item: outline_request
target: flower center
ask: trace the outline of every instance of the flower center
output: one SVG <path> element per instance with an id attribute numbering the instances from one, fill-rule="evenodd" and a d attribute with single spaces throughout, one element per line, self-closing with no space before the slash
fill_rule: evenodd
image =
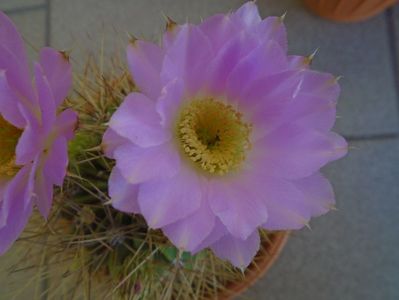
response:
<path id="1" fill-rule="evenodd" d="M 0 115 L 0 176 L 11 176 L 15 175 L 19 168 L 15 165 L 15 149 L 22 132 L 21 130 L 15 127 L 9 123 Z"/>
<path id="2" fill-rule="evenodd" d="M 240 113 L 235 110 L 232 106 L 210 98 L 206 98 L 199 100 L 193 100 L 181 110 L 177 125 L 177 136 L 183 151 L 188 157 L 192 161 L 210 174 L 223 175 L 231 171 L 238 169 L 246 157 L 247 152 L 251 146 L 249 138 L 252 129 L 252 125 L 244 122 Z"/>

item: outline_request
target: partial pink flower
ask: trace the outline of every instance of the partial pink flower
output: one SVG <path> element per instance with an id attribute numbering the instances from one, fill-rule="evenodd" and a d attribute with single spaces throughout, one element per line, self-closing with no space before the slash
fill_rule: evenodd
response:
<path id="1" fill-rule="evenodd" d="M 128 46 L 127 53 L 130 71 L 141 92 L 129 94 L 111 119 L 103 142 L 107 156 L 117 160 L 109 184 L 114 206 L 123 211 L 143 214 L 150 228 L 160 228 L 177 247 L 194 253 L 209 246 L 221 258 L 229 260 L 236 266 L 244 268 L 250 263 L 259 248 L 260 241 L 258 229 L 279 230 L 300 229 L 308 223 L 311 217 L 322 215 L 333 207 L 334 195 L 329 182 L 318 172 L 324 165 L 345 155 L 348 149 L 344 138 L 330 131 L 335 122 L 337 99 L 340 91 L 338 83 L 332 75 L 310 70 L 306 58 L 297 56 L 288 56 L 285 28 L 280 18 L 270 17 L 262 20 L 254 2 L 248 2 L 234 13 L 215 15 L 196 25 L 173 26 L 164 34 L 162 46 L 143 41 L 134 41 Z"/>
<path id="2" fill-rule="evenodd" d="M 76 113 L 69 109 L 57 114 L 57 111 L 68 93 L 72 81 L 71 68 L 66 56 L 62 53 L 50 48 L 43 48 L 40 52 L 39 63 L 34 64 L 35 83 L 32 87 L 29 68 L 24 46 L 21 37 L 12 22 L 4 13 L 0 12 L 0 166 L 0 254 L 5 253 L 22 232 L 32 212 L 35 205 L 44 217 L 48 216 L 52 202 L 54 185 L 62 186 L 68 162 L 67 151 L 67 141 L 72 138 L 77 119 Z"/>

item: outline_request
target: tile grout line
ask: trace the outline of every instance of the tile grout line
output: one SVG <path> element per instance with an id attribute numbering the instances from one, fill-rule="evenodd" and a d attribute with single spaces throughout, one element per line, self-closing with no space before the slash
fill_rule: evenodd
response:
<path id="1" fill-rule="evenodd" d="M 45 3 L 46 10 L 45 17 L 45 44 L 46 46 L 50 46 L 51 40 L 51 5 L 50 0 L 46 0 Z"/>
<path id="2" fill-rule="evenodd" d="M 395 83 L 397 111 L 399 115 L 399 60 L 398 56 L 399 54 L 399 50 L 395 42 L 397 34 L 399 38 L 399 32 L 396 32 L 394 16 L 393 7 L 390 8 L 385 11 L 385 18 L 387 27 L 388 41 L 389 46 L 392 65 L 393 70 L 393 76 Z M 398 25 L 399 27 L 399 22 Z"/>
<path id="3" fill-rule="evenodd" d="M 44 9 L 47 7 L 45 3 L 42 3 L 42 4 L 27 6 L 18 8 L 10 9 L 6 9 L 2 11 L 8 15 L 23 13 L 28 12 Z"/>
<path id="4" fill-rule="evenodd" d="M 354 136 L 348 135 L 343 135 L 346 140 L 350 142 L 367 141 L 378 141 L 399 139 L 399 133 L 384 133 L 380 134 L 376 134 L 360 135 L 359 136 L 353 135 Z"/>

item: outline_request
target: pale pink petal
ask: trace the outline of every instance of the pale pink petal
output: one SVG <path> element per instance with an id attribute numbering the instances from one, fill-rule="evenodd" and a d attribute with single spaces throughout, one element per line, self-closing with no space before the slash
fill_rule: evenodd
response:
<path id="1" fill-rule="evenodd" d="M 138 185 L 134 185 L 127 182 L 117 168 L 113 168 L 109 180 L 109 196 L 111 197 L 112 205 L 115 208 L 121 211 L 128 213 L 139 213 L 140 211 L 137 200 L 138 194 Z"/>
<path id="2" fill-rule="evenodd" d="M 62 186 L 65 177 L 68 164 L 68 150 L 67 141 L 64 136 L 60 136 L 55 139 L 51 146 L 44 151 L 47 151 L 43 154 L 43 158 L 44 162 L 43 165 L 44 179 L 50 183 L 58 186 Z"/>
<path id="3" fill-rule="evenodd" d="M 53 185 L 45 172 L 39 169 L 35 175 L 34 186 L 34 192 L 33 199 L 42 216 L 47 219 L 51 208 L 53 197 Z"/>
<path id="4" fill-rule="evenodd" d="M 109 128 L 108 127 L 103 136 L 102 145 L 101 143 L 102 150 L 105 154 L 108 157 L 114 159 L 114 153 L 117 148 L 122 145 L 131 142 L 125 138 L 122 137 L 116 133 L 113 129 Z"/>
<path id="5" fill-rule="evenodd" d="M 335 199 L 333 189 L 329 181 L 320 173 L 316 173 L 308 177 L 293 181 L 293 183 L 304 195 L 304 206 L 309 210 L 310 214 L 314 217 L 319 216 L 326 213 L 332 209 L 335 203 Z"/>
<path id="6" fill-rule="evenodd" d="M 144 95 L 139 93 L 131 93 L 126 97 L 124 101 L 112 117 L 109 123 L 110 128 L 123 137 L 140 146 L 145 147 L 155 146 L 161 144 L 170 139 L 170 133 L 161 127 L 161 119 L 155 108 L 155 103 Z"/>
<path id="7" fill-rule="evenodd" d="M 6 71 L 0 69 L 0 113 L 3 117 L 6 120 L 15 126 L 19 128 L 23 128 L 25 126 L 26 122 L 19 110 L 18 106 L 19 100 L 17 96 L 12 90 L 9 85 L 6 76 Z"/>
<path id="8" fill-rule="evenodd" d="M 16 165 L 24 165 L 33 161 L 40 151 L 42 151 L 45 141 L 45 137 L 42 130 L 34 117 L 30 116 L 28 111 L 21 109 L 21 106 L 19 106 L 21 111 L 28 122 L 23 132 L 18 141 L 16 148 Z"/>
<path id="9" fill-rule="evenodd" d="M 216 56 L 210 63 L 207 67 L 206 74 L 207 90 L 213 93 L 220 94 L 225 94 L 227 79 L 231 72 L 234 68 L 240 61 L 243 58 L 257 45 L 258 41 L 254 39 L 243 33 L 241 33 L 234 38 L 223 46 L 220 50 Z"/>
<path id="10" fill-rule="evenodd" d="M 175 122 L 177 115 L 184 100 L 184 95 L 183 84 L 182 80 L 177 79 L 168 83 L 163 89 L 160 97 L 156 104 L 156 108 L 161 117 L 161 123 L 166 129 L 170 130 L 174 129 Z"/>
<path id="11" fill-rule="evenodd" d="M 18 93 L 19 99 L 31 112 L 33 112 L 37 103 L 37 98 L 32 87 L 31 81 L 29 77 L 29 72 L 27 72 L 27 68 L 24 66 L 22 64 L 17 57 L 6 49 L 0 43 L 0 69 L 6 71 L 6 76 L 10 87 Z"/>
<path id="12" fill-rule="evenodd" d="M 262 170 L 248 170 L 246 177 L 248 183 L 253 193 L 255 193 L 261 200 L 267 208 L 268 216 L 267 220 L 263 226 L 270 230 L 282 230 L 297 229 L 301 228 L 307 224 L 311 216 L 305 197 L 301 190 L 296 187 L 293 183 L 287 180 L 268 177 L 262 174 Z"/>
<path id="13" fill-rule="evenodd" d="M 211 43 L 213 49 L 215 53 L 218 53 L 221 48 L 242 31 L 241 24 L 236 22 L 232 19 L 231 15 L 220 14 L 213 16 L 206 19 L 198 25 L 199 29 L 207 36 Z"/>
<path id="14" fill-rule="evenodd" d="M 208 236 L 194 249 L 191 252 L 195 254 L 204 249 L 208 247 L 216 242 L 221 238 L 226 235 L 229 235 L 230 233 L 220 220 L 216 216 L 214 225 L 212 230 Z"/>
<path id="15" fill-rule="evenodd" d="M 251 262 L 260 248 L 260 238 L 257 229 L 245 240 L 240 239 L 229 235 L 224 236 L 210 247 L 215 253 L 219 257 L 223 259 L 228 260 L 235 266 L 244 270 Z"/>
<path id="16" fill-rule="evenodd" d="M 56 117 L 56 107 L 52 90 L 49 81 L 45 76 L 44 71 L 39 63 L 35 63 L 34 68 L 36 88 L 40 106 L 41 118 L 40 126 L 46 134 L 50 132 L 55 121 Z"/>
<path id="17" fill-rule="evenodd" d="M 71 109 L 66 109 L 58 115 L 54 125 L 55 131 L 60 135 L 64 136 L 67 140 L 71 140 L 74 136 L 74 133 L 78 125 L 78 116 L 76 112 Z"/>
<path id="18" fill-rule="evenodd" d="M 28 221 L 32 210 L 32 191 L 33 187 L 30 178 L 31 166 L 24 166 L 9 183 L 7 186 L 0 202 L 1 215 L 6 215 L 6 223 L 0 228 L 0 255 L 4 254 L 11 246 L 22 232 Z"/>
<path id="19" fill-rule="evenodd" d="M 67 96 L 69 91 L 72 84 L 72 73 L 71 66 L 69 62 L 68 58 L 65 53 L 60 52 L 54 49 L 46 47 L 40 50 L 40 64 L 43 70 L 44 75 L 48 82 L 52 92 L 56 108 L 60 105 Z"/>
<path id="20" fill-rule="evenodd" d="M 5 177 L 0 177 L 0 229 L 6 224 L 8 213 L 9 212 L 4 209 L 2 209 L 3 197 L 4 194 L 6 189 L 9 182 L 9 178 Z"/>
<path id="21" fill-rule="evenodd" d="M 151 99 L 157 99 L 161 91 L 160 74 L 163 58 L 163 50 L 158 46 L 149 42 L 136 40 L 136 41 L 130 43 L 127 49 L 127 57 L 130 71 L 134 81 L 137 85 L 142 93 L 146 94 Z"/>
<path id="22" fill-rule="evenodd" d="M 240 177 L 234 180 L 230 179 L 215 179 L 210 182 L 209 193 L 209 203 L 213 211 L 219 218 L 233 236 L 243 239 L 246 239 L 257 227 L 266 222 L 268 214 L 267 209 L 265 205 L 257 194 L 253 191 L 245 180 L 245 178 Z"/>
<path id="23" fill-rule="evenodd" d="M 248 1 L 243 5 L 234 13 L 234 17 L 239 19 L 247 26 L 251 28 L 252 27 L 260 23 L 262 19 L 261 18 L 259 14 L 258 8 L 255 2 L 253 1 Z"/>
<path id="24" fill-rule="evenodd" d="M 169 225 L 163 226 L 163 231 L 168 238 L 172 241 L 172 243 L 180 249 L 191 252 L 197 248 L 211 232 L 214 226 L 215 222 L 215 216 L 211 210 L 207 202 L 207 199 L 203 197 L 201 207 L 192 214 L 183 219 Z"/>
<path id="25" fill-rule="evenodd" d="M 17 30 L 13 23 L 10 19 L 4 12 L 0 11 L 0 44 L 10 52 L 14 54 L 20 61 L 21 65 L 26 66 L 25 72 L 27 73 L 23 76 L 27 76 L 29 73 L 28 64 L 25 47 L 21 36 Z"/>
<path id="26" fill-rule="evenodd" d="M 167 50 L 165 54 L 164 61 L 161 74 L 162 82 L 167 83 L 178 78 L 184 79 L 186 90 L 191 93 L 196 93 L 202 86 L 202 84 L 206 75 L 205 72 L 209 60 L 213 57 L 212 48 L 208 39 L 201 30 L 194 25 L 182 25 L 172 45 Z"/>
<path id="27" fill-rule="evenodd" d="M 281 71 L 287 69 L 287 62 L 286 55 L 278 44 L 273 41 L 266 41 L 253 49 L 250 53 L 237 64 L 232 71 L 227 80 L 226 89 L 230 97 L 241 94 L 253 81 L 259 78 L 269 76 L 277 73 L 281 73 Z"/>
<path id="28" fill-rule="evenodd" d="M 180 162 L 179 153 L 171 143 L 166 143 L 164 144 L 152 147 L 143 148 L 130 144 L 126 144 L 119 147 L 114 151 L 114 155 L 117 162 L 116 166 L 129 184 L 136 184 L 150 180 L 154 180 L 162 178 L 167 178 L 175 176 L 179 170 Z"/>
<path id="29" fill-rule="evenodd" d="M 292 124 L 286 124 L 270 133 L 253 145 L 253 150 L 251 153 L 250 163 L 255 167 L 263 169 L 265 173 L 270 176 L 294 179 L 310 176 L 326 164 L 331 161 L 338 159 L 346 154 L 347 150 L 347 145 L 345 140 L 340 136 L 330 132 L 326 133 Z"/>
<path id="30" fill-rule="evenodd" d="M 283 22 L 280 17 L 267 17 L 259 23 L 250 31 L 257 35 L 260 39 L 265 40 L 272 40 L 278 43 L 279 45 L 286 54 L 287 50 L 287 36 L 285 27 Z"/>
<path id="31" fill-rule="evenodd" d="M 175 177 L 151 182 L 147 182 L 140 184 L 138 199 L 141 213 L 143 214 L 148 224 L 152 228 L 159 228 L 175 222 L 184 218 L 195 212 L 201 206 L 201 198 L 203 194 L 203 184 L 200 178 L 192 171 L 182 166 L 179 173 Z"/>

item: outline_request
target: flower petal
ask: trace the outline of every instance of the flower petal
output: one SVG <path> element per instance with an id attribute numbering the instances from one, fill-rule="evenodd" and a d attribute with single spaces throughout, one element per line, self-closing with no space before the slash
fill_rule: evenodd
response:
<path id="1" fill-rule="evenodd" d="M 161 123 L 165 128 L 169 130 L 173 130 L 174 122 L 177 116 L 176 116 L 180 109 L 180 106 L 184 100 L 183 97 L 184 90 L 183 89 L 183 84 L 182 80 L 177 79 L 168 83 L 163 89 L 160 97 L 156 104 L 156 108 L 161 117 Z"/>
<path id="2" fill-rule="evenodd" d="M 208 203 L 207 204 L 207 199 L 202 199 L 201 207 L 192 214 L 187 217 L 167 226 L 163 227 L 163 231 L 168 238 L 170 239 L 175 246 L 186 251 L 192 251 L 196 249 L 200 244 L 211 232 L 214 226 L 215 222 L 215 216 L 211 210 Z"/>
<path id="3" fill-rule="evenodd" d="M 259 39 L 266 40 L 272 40 L 279 44 L 279 45 L 285 54 L 287 51 L 287 36 L 285 27 L 283 22 L 280 17 L 267 17 L 255 26 L 251 31 L 259 37 Z"/>
<path id="4" fill-rule="evenodd" d="M 137 40 L 130 43 L 127 49 L 127 57 L 130 71 L 134 81 L 142 92 L 150 98 L 155 100 L 159 95 L 161 90 L 160 75 L 161 68 L 164 54 L 161 48 L 153 43 Z"/>
<path id="5" fill-rule="evenodd" d="M 114 153 L 117 148 L 122 145 L 126 143 L 130 143 L 130 141 L 125 138 L 122 137 L 116 133 L 113 129 L 109 128 L 108 127 L 103 136 L 102 145 L 101 143 L 102 150 L 105 154 L 108 157 L 114 159 L 115 154 Z"/>
<path id="6" fill-rule="evenodd" d="M 137 199 L 138 195 L 138 185 L 135 185 L 128 183 L 117 168 L 113 168 L 109 180 L 109 196 L 111 197 L 112 205 L 114 208 L 127 213 L 139 213 L 140 211 Z"/>
<path id="7" fill-rule="evenodd" d="M 41 127 L 46 134 L 50 132 L 52 128 L 56 118 L 56 107 L 52 90 L 50 84 L 48 80 L 45 76 L 44 71 L 39 63 L 35 63 L 34 68 L 36 87 L 39 101 L 41 116 Z"/>
<path id="8" fill-rule="evenodd" d="M 62 186 L 65 177 L 68 164 L 68 152 L 67 141 L 64 136 L 60 136 L 56 138 L 49 149 L 47 149 L 46 156 L 42 158 L 45 160 L 43 164 L 44 180 L 49 182 L 58 186 Z"/>
<path id="9" fill-rule="evenodd" d="M 324 131 L 331 130 L 336 120 L 336 109 L 337 99 L 340 93 L 340 88 L 338 82 L 332 75 L 324 73 L 307 70 L 302 73 L 303 77 L 301 81 L 299 89 L 294 101 L 288 106 L 284 118 L 299 125 Z"/>
<path id="10" fill-rule="evenodd" d="M 213 226 L 212 230 L 209 234 L 196 248 L 191 251 L 193 253 L 197 253 L 208 247 L 216 242 L 221 238 L 226 235 L 230 234 L 227 229 L 219 219 L 220 218 L 215 218 L 214 226 Z"/>
<path id="11" fill-rule="evenodd" d="M 218 53 L 221 48 L 225 45 L 238 34 L 242 31 L 241 24 L 238 22 L 234 22 L 231 15 L 220 14 L 213 16 L 206 19 L 198 25 L 202 32 L 207 36 L 211 43 L 213 49 L 215 53 Z"/>
<path id="12" fill-rule="evenodd" d="M 115 132 L 121 136 L 142 147 L 156 146 L 170 139 L 170 134 L 161 127 L 161 119 L 155 108 L 155 103 L 142 94 L 138 93 L 130 93 L 121 105 L 111 118 L 109 125 Z"/>
<path id="13" fill-rule="evenodd" d="M 65 53 L 60 52 L 48 47 L 46 47 L 40 50 L 40 64 L 43 70 L 44 75 L 48 82 L 52 92 L 55 103 L 55 107 L 59 106 L 67 96 L 70 88 L 72 84 L 72 73 L 71 66 L 69 62 L 68 58 Z"/>
<path id="14" fill-rule="evenodd" d="M 44 136 L 42 130 L 38 126 L 35 119 L 27 117 L 28 112 L 23 112 L 24 115 L 28 122 L 23 132 L 18 141 L 16 148 L 16 165 L 24 165 L 28 163 L 33 161 L 40 151 L 42 151 L 44 143 Z"/>
<path id="15" fill-rule="evenodd" d="M 243 239 L 248 238 L 257 227 L 266 222 L 268 214 L 266 207 L 257 194 L 256 194 L 249 188 L 245 178 L 240 177 L 233 180 L 214 180 L 210 182 L 209 201 L 211 207 L 213 211 L 219 218 L 233 236 Z"/>
<path id="16" fill-rule="evenodd" d="M 6 215 L 6 224 L 0 228 L 0 255 L 4 254 L 11 246 L 22 232 L 27 223 L 33 207 L 31 199 L 32 195 L 33 183 L 30 176 L 31 166 L 24 166 L 8 184 L 0 202 L 0 213 Z"/>
<path id="17" fill-rule="evenodd" d="M 182 78 L 185 82 L 186 90 L 190 93 L 194 94 L 200 89 L 206 75 L 205 71 L 207 64 L 213 56 L 211 44 L 205 34 L 196 26 L 187 24 L 182 26 L 176 36 L 174 41 L 166 51 L 161 74 L 162 82 L 167 83 L 178 78 Z"/>
<path id="18" fill-rule="evenodd" d="M 254 258 L 260 247 L 260 239 L 259 234 L 256 229 L 246 240 L 239 239 L 230 235 L 223 237 L 211 246 L 211 248 L 219 258 L 229 260 L 233 265 L 242 269 L 243 270 L 250 264 L 253 258 Z"/>
<path id="19" fill-rule="evenodd" d="M 305 226 L 308 222 L 311 216 L 311 213 L 303 193 L 291 182 L 287 180 L 267 177 L 255 171 L 249 172 L 248 181 L 251 189 L 261 200 L 267 208 L 268 214 L 267 222 L 261 225 L 270 230 L 276 230 L 299 229 Z"/>
<path id="20" fill-rule="evenodd" d="M 322 215 L 330 211 L 335 203 L 335 199 L 333 189 L 329 181 L 320 173 L 316 173 L 308 177 L 293 181 L 293 183 L 304 195 L 304 206 L 306 206 L 313 218 L 314 217 Z"/>
<path id="21" fill-rule="evenodd" d="M 206 79 L 207 85 L 207 89 L 212 93 L 220 94 L 224 94 L 226 89 L 226 85 L 227 79 L 231 72 L 234 68 L 240 61 L 243 58 L 257 45 L 258 41 L 253 39 L 243 32 L 242 32 L 223 46 L 207 68 L 206 72 L 207 76 Z"/>
<path id="22" fill-rule="evenodd" d="M 15 126 L 19 128 L 23 128 L 25 126 L 26 122 L 18 108 L 19 99 L 9 86 L 8 81 L 6 75 L 6 71 L 0 69 L 0 113 L 3 117 L 6 120 Z"/>
<path id="23" fill-rule="evenodd" d="M 34 196 L 33 198 L 35 203 L 41 214 L 44 218 L 48 217 L 51 207 L 53 198 L 53 185 L 52 183 L 45 172 L 39 169 L 36 174 L 34 184 Z"/>
<path id="24" fill-rule="evenodd" d="M 193 171 L 188 169 L 182 165 L 180 171 L 175 177 L 149 182 L 142 183 L 140 186 L 138 199 L 141 213 L 143 214 L 148 224 L 152 228 L 159 228 L 175 222 L 184 218 L 195 212 L 200 207 L 203 194 L 202 181 Z"/>
<path id="25" fill-rule="evenodd" d="M 238 63 L 232 71 L 227 80 L 226 88 L 230 94 L 230 96 L 239 94 L 255 80 L 261 77 L 269 76 L 273 74 L 279 73 L 283 70 L 287 69 L 287 62 L 286 55 L 278 44 L 273 41 L 266 41 L 253 49 L 249 54 Z"/>
<path id="26" fill-rule="evenodd" d="M 78 124 L 77 125 L 78 120 L 78 116 L 76 112 L 71 109 L 66 109 L 58 115 L 54 125 L 55 129 L 54 129 L 57 134 L 64 136 L 67 140 L 71 140 L 74 136 L 74 133 Z"/>
<path id="27" fill-rule="evenodd" d="M 129 184 L 135 184 L 151 180 L 163 178 L 169 178 L 175 176 L 179 170 L 180 162 L 179 154 L 172 144 L 167 143 L 153 147 L 143 148 L 130 144 L 123 145 L 117 148 L 114 153 L 116 161 L 117 161 L 116 166 Z"/>
<path id="28" fill-rule="evenodd" d="M 11 53 L 15 54 L 18 58 L 22 65 L 26 66 L 26 71 L 28 71 L 28 64 L 25 47 L 22 39 L 16 28 L 10 19 L 4 12 L 0 11 L 0 44 L 5 48 Z M 25 73 L 24 77 L 25 76 L 30 73 Z"/>
<path id="29" fill-rule="evenodd" d="M 30 101 L 34 101 L 34 94 L 29 76 L 29 68 L 24 45 L 21 37 L 11 20 L 2 12 L 0 10 L 0 69 L 6 70 L 10 86 L 18 90 L 19 93 Z"/>
<path id="30" fill-rule="evenodd" d="M 246 26 L 251 27 L 256 25 L 261 22 L 261 18 L 259 14 L 258 8 L 255 2 L 256 1 L 248 1 L 243 5 L 234 13 L 234 17 L 240 19 Z"/>
<path id="31" fill-rule="evenodd" d="M 253 150 L 250 154 L 252 158 L 248 158 L 253 167 L 260 168 L 270 176 L 291 179 L 303 178 L 311 175 L 317 171 L 323 166 L 329 162 L 340 158 L 346 154 L 347 150 L 347 145 L 345 140 L 338 135 L 331 132 L 326 133 L 292 124 L 286 124 L 275 130 L 253 145 Z"/>

